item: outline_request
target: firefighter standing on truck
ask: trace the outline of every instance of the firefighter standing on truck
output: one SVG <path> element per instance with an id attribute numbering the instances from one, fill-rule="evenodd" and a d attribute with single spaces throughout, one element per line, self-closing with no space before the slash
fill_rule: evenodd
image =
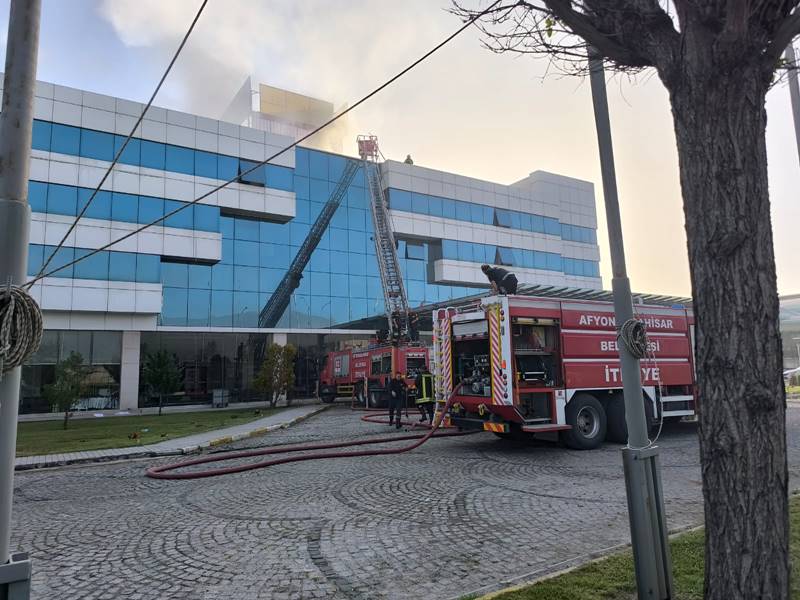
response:
<path id="1" fill-rule="evenodd" d="M 491 285 L 493 292 L 504 295 L 516 294 L 518 281 L 515 275 L 507 270 L 500 267 L 493 267 L 487 264 L 482 264 L 481 269 L 488 279 Z"/>
<path id="2" fill-rule="evenodd" d="M 427 420 L 432 425 L 434 416 L 433 377 L 426 367 L 423 366 L 415 377 L 415 384 L 417 392 L 417 396 L 415 402 L 421 415 L 420 422 Z"/>
<path id="3" fill-rule="evenodd" d="M 396 426 L 398 430 L 401 426 L 402 410 L 405 403 L 406 393 L 406 383 L 401 373 L 397 372 L 394 379 L 389 382 L 389 421 L 390 427 L 394 419 L 395 410 L 397 415 Z"/>

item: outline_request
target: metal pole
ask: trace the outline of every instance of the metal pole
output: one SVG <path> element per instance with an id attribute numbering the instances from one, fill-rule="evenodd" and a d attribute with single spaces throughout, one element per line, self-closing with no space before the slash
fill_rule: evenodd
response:
<path id="1" fill-rule="evenodd" d="M 0 226 L 5 228 L 0 237 L 0 285 L 25 283 L 26 277 L 30 214 L 28 202 L 28 183 L 41 4 L 41 0 L 12 0 L 10 4 L 2 108 L 0 115 Z M 3 376 L 0 382 L 0 596 L 11 599 L 22 598 L 28 588 L 28 582 L 13 579 L 25 575 L 24 560 L 10 554 L 10 533 L 17 420 L 21 374 L 21 367 L 17 367 Z M 28 562 L 26 574 L 29 578 L 30 566 Z"/>
<path id="2" fill-rule="evenodd" d="M 800 84 L 798 84 L 798 80 L 796 60 L 793 44 L 791 42 L 785 50 L 784 57 L 788 66 L 788 74 L 790 97 L 793 116 L 793 120 L 798 150 L 798 155 L 800 158 Z"/>
<path id="3" fill-rule="evenodd" d="M 619 344 L 619 350 L 628 438 L 628 446 L 623 451 L 623 462 L 625 473 L 632 541 L 639 598 L 662 600 L 672 598 L 671 567 L 660 479 L 657 447 L 649 447 L 648 429 L 646 421 L 639 360 L 629 352 L 625 344 Z M 630 286 L 626 270 L 624 247 L 617 191 L 610 124 L 602 57 L 591 49 L 589 59 L 591 89 L 598 141 L 613 276 L 612 285 L 616 322 L 618 326 L 634 317 Z"/>

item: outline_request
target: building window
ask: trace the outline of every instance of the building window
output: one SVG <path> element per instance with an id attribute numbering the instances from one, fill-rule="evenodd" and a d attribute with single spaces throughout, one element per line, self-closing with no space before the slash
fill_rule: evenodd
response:
<path id="1" fill-rule="evenodd" d="M 128 142 L 120 157 L 119 161 L 120 163 L 138 166 L 141 164 L 141 140 L 132 137 Z M 120 135 L 114 135 L 114 157 L 122 146 L 126 138 Z"/>
<path id="2" fill-rule="evenodd" d="M 50 151 L 51 147 L 51 143 L 52 123 L 36 120 L 35 120 L 33 121 L 32 136 L 32 148 L 35 150 Z"/>
<path id="3" fill-rule="evenodd" d="M 192 149 L 166 144 L 165 166 L 166 170 L 190 175 L 194 175 L 194 152 Z"/>
<path id="4" fill-rule="evenodd" d="M 424 244 L 420 244 L 411 242 L 407 242 L 406 247 L 406 257 L 412 259 L 423 260 L 426 258 L 425 253 L 425 248 Z"/>
<path id="5" fill-rule="evenodd" d="M 194 158 L 194 163 L 195 175 L 213 179 L 218 178 L 218 155 L 212 153 L 196 150 Z"/>
<path id="6" fill-rule="evenodd" d="M 161 225 L 168 227 L 184 229 L 192 229 L 194 218 L 194 206 L 187 203 L 174 200 L 164 200 L 164 214 L 167 215 L 174 211 L 179 211 L 174 214 L 165 218 Z"/>
<path id="7" fill-rule="evenodd" d="M 66 331 L 48 330 L 43 333 L 42 342 L 38 351 L 23 365 L 21 392 L 20 412 L 24 414 L 51 412 L 58 409 L 47 404 L 42 395 L 44 386 L 53 383 L 55 375 L 55 364 L 69 357 L 72 352 L 80 354 L 88 371 L 84 383 L 83 393 L 72 405 L 71 410 L 76 411 L 115 409 L 119 407 L 119 390 L 121 354 L 121 333 L 109 331 Z"/>
<path id="8" fill-rule="evenodd" d="M 102 251 L 82 259 L 74 265 L 74 278 L 81 279 L 108 280 L 109 270 L 109 253 L 106 251 Z M 90 254 L 91 250 L 81 249 L 75 249 L 75 259 L 79 259 Z"/>
<path id="9" fill-rule="evenodd" d="M 114 138 L 113 134 L 84 129 L 81 133 L 80 148 L 80 156 L 105 161 L 112 161 L 114 154 Z"/>
<path id="10" fill-rule="evenodd" d="M 47 212 L 51 214 L 56 214 L 74 216 L 77 214 L 77 191 L 76 187 L 57 184 L 49 184 L 47 196 Z"/>
<path id="11" fill-rule="evenodd" d="M 495 262 L 501 265 L 510 266 L 514 265 L 514 259 L 512 249 L 503 247 L 498 247 L 497 249 L 496 258 Z"/>
<path id="12" fill-rule="evenodd" d="M 154 169 L 161 170 L 165 170 L 165 155 L 166 151 L 165 144 L 146 140 L 141 140 L 141 166 Z"/>
<path id="13" fill-rule="evenodd" d="M 136 281 L 136 254 L 123 252 L 110 252 L 109 261 L 109 279 L 113 281 L 119 281 L 132 282 Z"/>
<path id="14" fill-rule="evenodd" d="M 114 192 L 112 195 L 111 216 L 112 220 L 134 223 L 138 223 L 138 208 L 139 200 L 138 196 L 130 194 Z"/>
<path id="15" fill-rule="evenodd" d="M 139 196 L 139 218 L 144 223 L 150 223 L 164 216 L 164 199 L 146 196 Z M 163 225 L 163 223 L 159 223 L 159 225 Z"/>
<path id="16" fill-rule="evenodd" d="M 509 211 L 502 209 L 495 209 L 494 224 L 496 226 L 510 228 L 511 222 Z"/>
<path id="17" fill-rule="evenodd" d="M 136 281 L 142 283 L 160 283 L 160 257 L 155 255 L 140 254 L 136 254 L 137 260 L 137 266 Z"/>
<path id="18" fill-rule="evenodd" d="M 93 218 L 107 220 L 111 218 L 112 193 L 108 191 L 101 190 L 97 192 L 83 215 L 87 218 Z M 80 187 L 77 188 L 78 196 L 78 211 L 83 210 L 91 197 L 94 190 L 86 188 Z"/>
<path id="19" fill-rule="evenodd" d="M 79 155 L 80 145 L 80 128 L 54 123 L 52 126 L 51 151 L 64 154 L 73 155 Z"/>
<path id="20" fill-rule="evenodd" d="M 271 188 L 287 191 L 294 191 L 294 180 L 293 182 L 294 173 L 292 169 L 278 165 L 266 164 L 266 183 Z"/>
<path id="21" fill-rule="evenodd" d="M 265 187 L 266 182 L 265 177 L 265 171 L 263 166 L 258 166 L 257 168 L 258 163 L 244 160 L 240 160 L 238 172 L 239 178 L 238 183 L 247 184 L 261 187 Z"/>

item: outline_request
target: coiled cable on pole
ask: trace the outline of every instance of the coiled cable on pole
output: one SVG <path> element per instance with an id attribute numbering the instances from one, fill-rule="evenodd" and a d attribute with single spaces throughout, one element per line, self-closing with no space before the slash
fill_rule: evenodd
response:
<path id="1" fill-rule="evenodd" d="M 8 285 L 4 288 L 0 288 L 0 377 L 14 368 L 23 364 L 40 346 L 43 330 L 43 322 L 41 310 L 35 301 L 24 288 Z"/>
<path id="2" fill-rule="evenodd" d="M 644 359 L 647 355 L 647 336 L 644 322 L 634 318 L 626 320 L 619 328 L 617 337 L 624 345 L 630 354 L 638 359 Z"/>

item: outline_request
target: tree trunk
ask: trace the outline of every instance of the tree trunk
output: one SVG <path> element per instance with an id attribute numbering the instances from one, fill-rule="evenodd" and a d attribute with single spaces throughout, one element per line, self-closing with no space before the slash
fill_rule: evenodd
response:
<path id="1" fill-rule="evenodd" d="M 162 416 L 163 400 L 164 395 L 163 394 L 159 394 L 158 416 Z"/>
<path id="2" fill-rule="evenodd" d="M 673 80 L 664 79 L 670 91 L 677 142 L 694 301 L 700 449 L 705 507 L 705 599 L 727 600 L 761 598 L 789 598 L 788 511 L 785 418 L 785 394 L 782 378 L 782 354 L 767 175 L 765 97 L 769 82 L 760 67 L 746 67 L 731 71 L 700 52 L 695 57 L 690 43 L 685 47 L 687 68 Z"/>
<path id="3" fill-rule="evenodd" d="M 68 422 L 70 414 L 69 410 L 67 408 L 64 412 L 63 430 L 67 430 L 68 428 Z"/>

